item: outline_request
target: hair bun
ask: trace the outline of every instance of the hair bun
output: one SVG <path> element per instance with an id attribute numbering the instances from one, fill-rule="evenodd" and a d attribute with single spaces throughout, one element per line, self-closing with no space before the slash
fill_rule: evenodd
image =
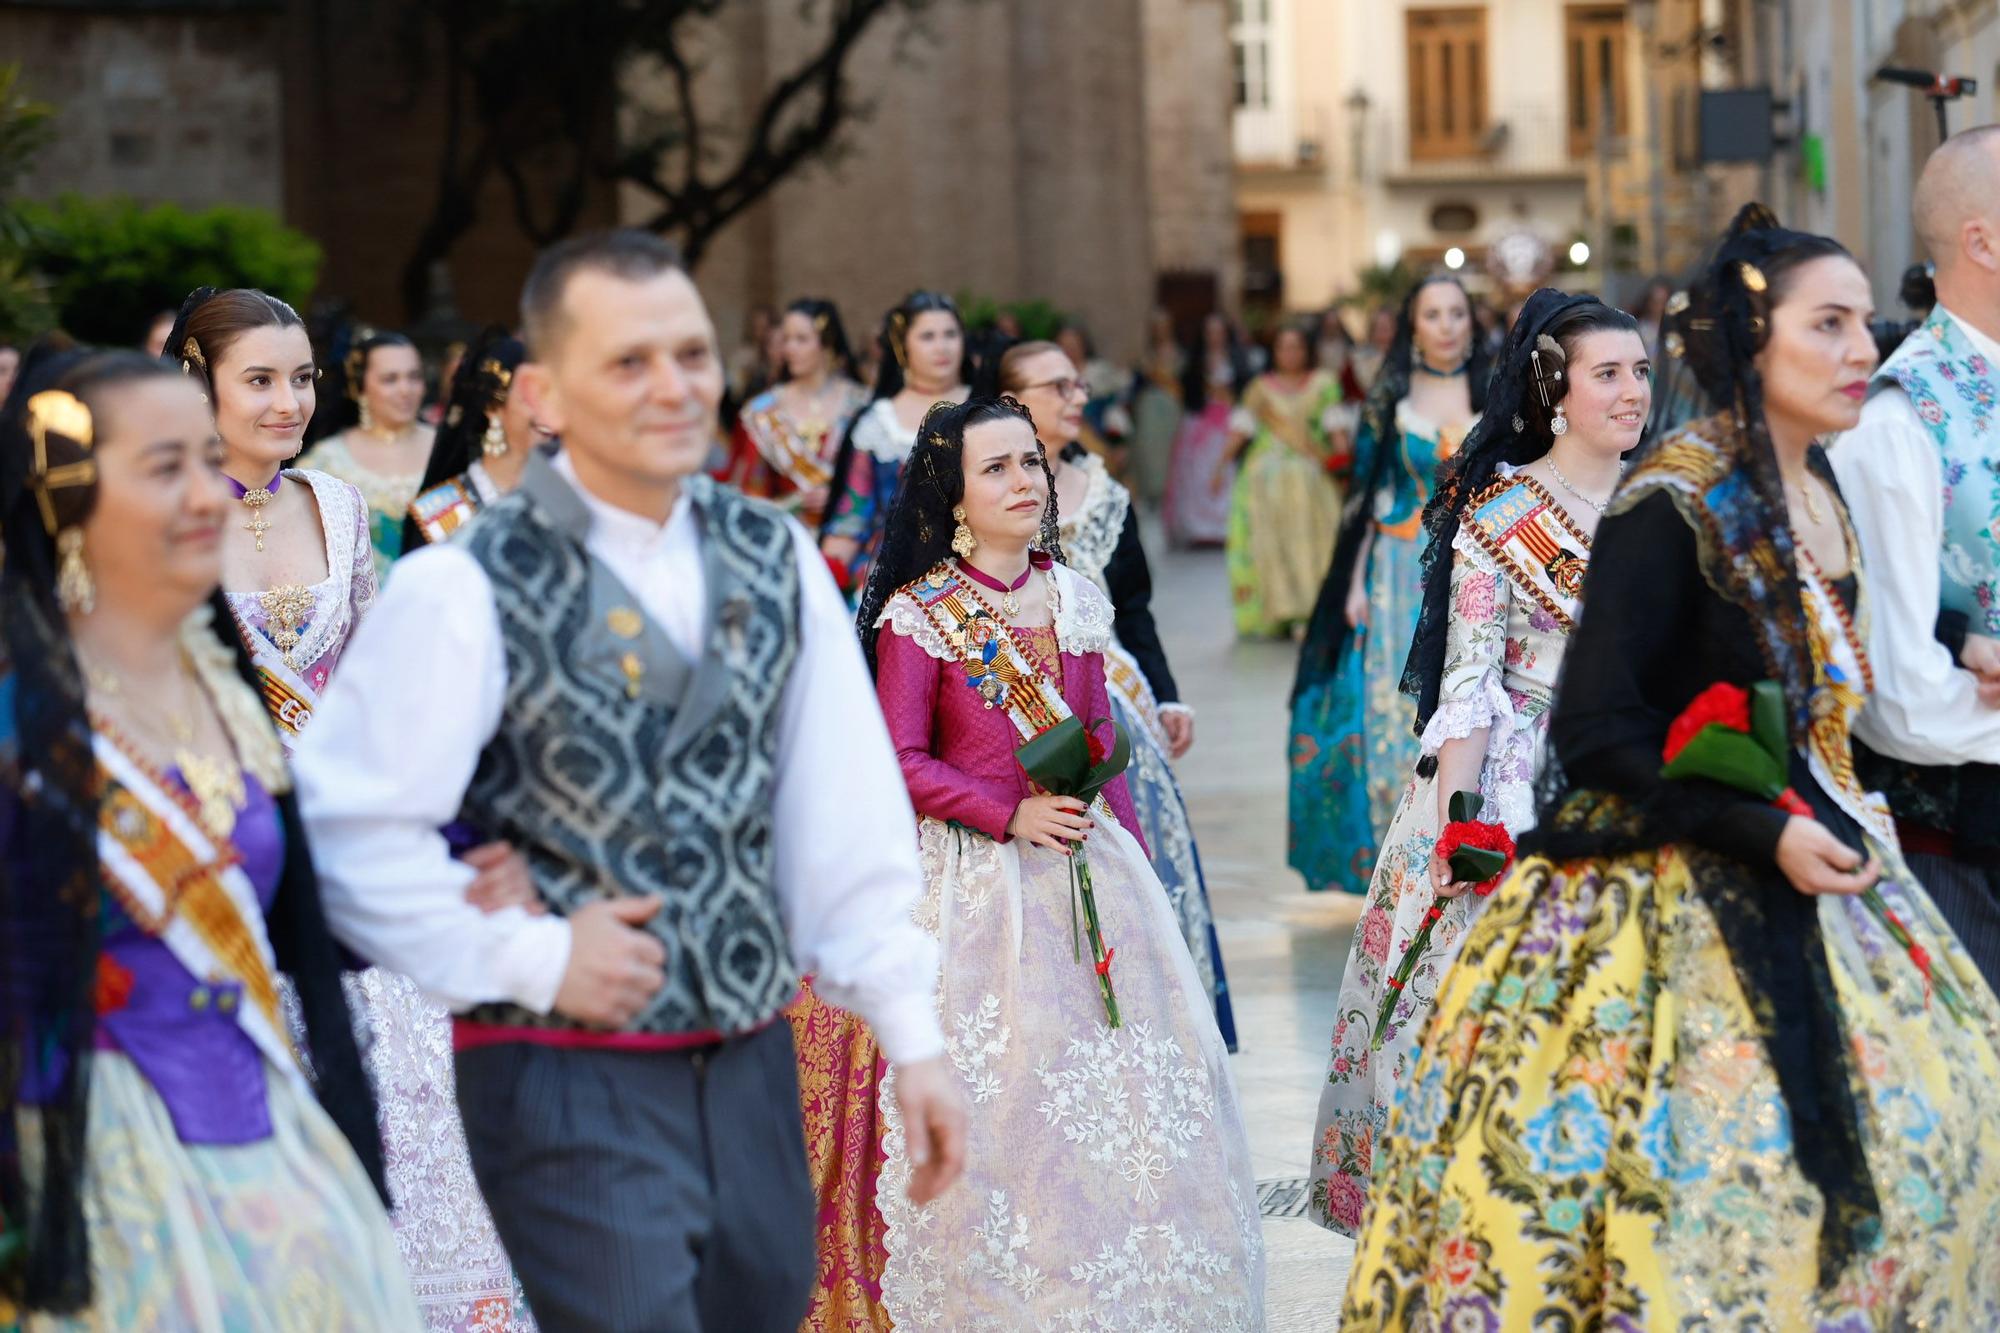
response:
<path id="1" fill-rule="evenodd" d="M 1782 224 L 1772 210 L 1762 202 L 1753 200 L 1745 204 L 1738 210 L 1725 234 L 1732 239 L 1749 231 L 1782 229 Z"/>

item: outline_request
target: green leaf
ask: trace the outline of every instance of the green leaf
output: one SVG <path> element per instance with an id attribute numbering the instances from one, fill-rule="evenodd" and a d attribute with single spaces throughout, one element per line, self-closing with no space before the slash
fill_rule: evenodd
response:
<path id="1" fill-rule="evenodd" d="M 1712 723 L 1696 734 L 1673 760 L 1662 769 L 1662 776 L 1669 779 L 1701 778 L 1716 781 L 1764 800 L 1774 800 L 1786 787 L 1787 767 L 1752 736 Z"/>
<path id="2" fill-rule="evenodd" d="M 1474 791 L 1462 791 L 1453 792 L 1449 800 L 1448 811 L 1451 822 L 1475 822 L 1483 806 L 1483 797 Z"/>
<path id="3" fill-rule="evenodd" d="M 1028 776 L 1045 790 L 1059 795 L 1076 795 L 1086 783 L 1090 771 L 1088 738 L 1081 721 L 1073 715 L 1023 743 L 1016 751 L 1017 759 Z"/>
<path id="4" fill-rule="evenodd" d="M 1788 728 L 1786 724 L 1786 705 L 1780 685 L 1773 680 L 1763 680 L 1750 687 L 1751 734 L 1765 751 L 1772 756 L 1782 775 L 1789 767 L 1788 757 L 1790 748 Z"/>
<path id="5" fill-rule="evenodd" d="M 1452 853 L 1448 862 L 1455 882 L 1482 883 L 1500 873 L 1507 864 L 1507 855 L 1499 850 L 1471 847 L 1461 847 Z"/>

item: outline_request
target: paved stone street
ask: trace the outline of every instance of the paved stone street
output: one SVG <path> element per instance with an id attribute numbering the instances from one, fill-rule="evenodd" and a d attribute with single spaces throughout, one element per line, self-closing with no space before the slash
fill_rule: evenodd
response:
<path id="1" fill-rule="evenodd" d="M 1318 1091 L 1325 1069 L 1339 981 L 1361 900 L 1347 895 L 1309 895 L 1286 862 L 1286 703 L 1297 651 L 1291 643 L 1237 643 L 1230 629 L 1228 584 L 1220 551 L 1169 552 L 1162 541 L 1148 541 L 1154 560 L 1154 610 L 1184 699 L 1197 710 L 1197 741 L 1177 772 L 1190 806 L 1234 996 L 1241 1052 L 1233 1061 L 1267 1218 L 1269 1327 L 1273 1333 L 1324 1333 L 1335 1328 L 1353 1245 L 1305 1219 L 1296 1185 L 1306 1176 Z"/>

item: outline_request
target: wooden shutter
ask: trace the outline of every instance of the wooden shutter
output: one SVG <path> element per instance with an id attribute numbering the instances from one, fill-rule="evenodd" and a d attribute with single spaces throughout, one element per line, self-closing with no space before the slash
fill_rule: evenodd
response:
<path id="1" fill-rule="evenodd" d="M 1413 161 L 1475 157 L 1487 128 L 1486 11 L 1484 5 L 1406 11 L 1410 132 L 1410 155 Z"/>
<path id="2" fill-rule="evenodd" d="M 1628 131 L 1627 45 L 1624 6 L 1604 4 L 1569 5 L 1565 12 L 1565 62 L 1568 96 L 1568 146 L 1571 157 L 1587 157 L 1595 153 L 1607 90 L 1611 99 L 1611 134 L 1623 137 Z"/>

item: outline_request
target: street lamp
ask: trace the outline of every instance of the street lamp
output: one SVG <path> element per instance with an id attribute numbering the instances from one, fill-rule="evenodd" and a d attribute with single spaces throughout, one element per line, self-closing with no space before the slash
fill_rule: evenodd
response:
<path id="1" fill-rule="evenodd" d="M 1350 149 L 1353 177 L 1357 185 L 1364 179 L 1364 158 L 1366 122 L 1372 103 L 1365 90 L 1358 86 L 1343 102 L 1348 113 L 1351 139 Z"/>

